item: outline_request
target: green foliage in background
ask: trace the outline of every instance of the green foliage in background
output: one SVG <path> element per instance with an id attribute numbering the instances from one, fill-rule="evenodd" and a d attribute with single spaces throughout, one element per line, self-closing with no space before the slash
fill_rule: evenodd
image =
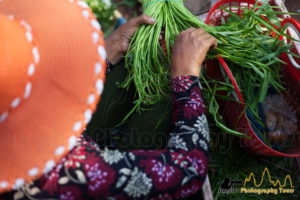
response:
<path id="1" fill-rule="evenodd" d="M 103 31 L 106 36 L 111 30 L 113 22 L 114 24 L 115 18 L 113 13 L 116 8 L 116 6 L 111 4 L 110 6 L 109 3 L 105 3 L 105 1 L 101 0 L 83 0 L 88 3 L 88 4 L 91 8 L 97 19 L 100 23 Z"/>
<path id="2" fill-rule="evenodd" d="M 134 8 L 140 4 L 140 2 L 136 0 L 123 0 L 119 2 L 118 5 L 125 5 L 130 8 Z"/>

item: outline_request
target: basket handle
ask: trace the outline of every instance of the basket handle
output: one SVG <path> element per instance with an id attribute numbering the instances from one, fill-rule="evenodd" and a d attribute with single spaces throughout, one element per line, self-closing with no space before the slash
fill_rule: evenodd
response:
<path id="1" fill-rule="evenodd" d="M 225 4 L 229 4 L 231 8 L 232 3 L 238 3 L 239 7 L 243 3 L 249 4 L 246 6 L 255 5 L 256 0 L 218 0 L 212 7 L 211 9 L 210 9 L 205 21 L 206 24 L 210 24 L 211 20 L 214 20 L 215 16 L 216 18 L 216 13 L 217 9 L 218 9 Z"/>
<path id="2" fill-rule="evenodd" d="M 291 28 L 292 28 L 294 32 L 294 34 L 297 34 L 298 38 L 299 41 L 300 37 L 300 25 L 295 19 L 291 18 L 287 18 L 282 21 L 282 27 L 290 26 L 288 27 Z M 288 57 L 291 62 L 296 69 L 300 70 L 300 66 L 293 57 L 292 55 L 288 54 L 287 55 Z M 300 52 L 300 43 L 298 42 L 299 43 L 295 45 L 298 52 L 299 54 Z M 285 41 L 287 41 L 286 37 L 285 36 Z M 291 35 L 292 37 L 294 36 L 292 35 Z M 288 29 L 287 30 L 288 32 Z"/>
<path id="3" fill-rule="evenodd" d="M 239 100 L 244 107 L 244 100 L 240 90 L 236 81 L 232 73 L 224 59 L 219 55 L 218 54 L 218 59 L 220 62 L 222 66 L 226 72 L 228 76 L 234 87 L 234 88 Z"/>

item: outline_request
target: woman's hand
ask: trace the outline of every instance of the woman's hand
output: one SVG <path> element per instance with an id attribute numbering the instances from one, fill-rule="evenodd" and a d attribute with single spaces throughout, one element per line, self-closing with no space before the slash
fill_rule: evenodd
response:
<path id="1" fill-rule="evenodd" d="M 114 65 L 117 64 L 126 53 L 128 49 L 130 42 L 131 39 L 135 33 L 138 27 L 143 24 L 155 24 L 155 19 L 152 18 L 146 15 L 141 15 L 138 17 L 134 18 L 130 20 L 112 33 L 113 34 L 109 35 L 105 41 L 106 45 L 107 57 L 110 63 Z"/>
<path id="2" fill-rule="evenodd" d="M 188 75 L 199 76 L 200 74 L 200 68 L 206 56 L 206 55 L 210 48 L 217 48 L 217 42 L 215 38 L 209 34 L 205 32 L 205 30 L 200 28 L 198 29 L 193 28 L 189 28 L 178 35 L 175 42 L 172 53 L 171 68 L 171 78 L 184 75 Z"/>

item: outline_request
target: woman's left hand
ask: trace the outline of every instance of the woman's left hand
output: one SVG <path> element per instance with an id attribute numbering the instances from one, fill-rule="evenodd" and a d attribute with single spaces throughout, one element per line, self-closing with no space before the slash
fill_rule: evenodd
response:
<path id="1" fill-rule="evenodd" d="M 120 27 L 107 37 L 105 41 L 106 44 L 107 58 L 110 63 L 114 65 L 117 64 L 126 53 L 128 49 L 130 42 L 131 39 L 135 33 L 138 27 L 143 24 L 155 24 L 155 19 L 152 18 L 144 14 L 130 20 L 125 24 Z"/>

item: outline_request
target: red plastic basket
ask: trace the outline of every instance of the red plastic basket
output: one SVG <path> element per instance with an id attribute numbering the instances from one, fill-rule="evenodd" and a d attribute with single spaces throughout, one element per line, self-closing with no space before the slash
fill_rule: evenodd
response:
<path id="1" fill-rule="evenodd" d="M 244 101 L 243 96 L 229 68 L 223 58 L 219 56 L 218 60 L 208 61 L 206 66 L 206 72 L 212 79 L 223 77 L 221 69 L 222 67 L 224 69 L 234 86 L 236 97 L 240 102 L 240 104 L 232 102 L 218 101 L 222 106 L 220 111 L 225 120 L 227 126 L 232 128 L 236 126 L 236 130 L 246 134 L 252 138 L 248 139 L 241 138 L 241 145 L 249 148 L 252 152 L 263 155 L 268 156 L 300 157 L 300 142 L 298 136 L 292 147 L 287 150 L 280 152 L 268 146 L 256 135 L 247 119 L 246 114 L 243 113 L 244 107 Z M 298 120 L 298 135 L 300 132 L 300 72 L 299 59 L 295 59 L 287 54 L 283 54 L 280 58 L 288 64 L 281 66 L 281 79 L 284 83 L 287 89 L 284 94 L 284 97 L 292 108 L 296 111 L 296 116 Z M 247 7 L 252 8 L 255 4 L 255 0 L 220 0 L 213 6 L 207 16 L 206 21 L 207 24 L 215 25 L 219 25 L 223 16 L 225 19 L 230 15 L 225 11 L 223 11 L 220 7 L 224 7 L 239 15 L 243 12 L 239 7 Z M 300 40 L 300 25 L 295 19 L 287 18 L 282 23 L 283 26 L 289 26 L 287 33 L 293 37 L 297 36 Z M 300 45 L 294 44 L 293 52 L 300 55 Z"/>

